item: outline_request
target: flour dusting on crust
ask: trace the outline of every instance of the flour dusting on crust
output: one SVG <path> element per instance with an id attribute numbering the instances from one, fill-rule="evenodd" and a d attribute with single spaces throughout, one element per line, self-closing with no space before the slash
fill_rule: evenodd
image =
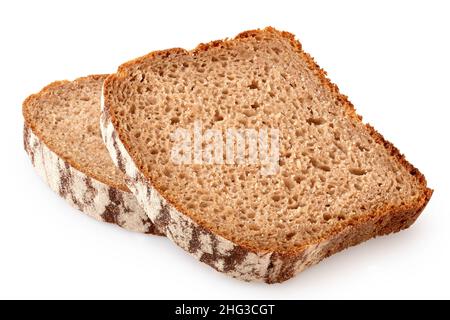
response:
<path id="1" fill-rule="evenodd" d="M 122 191 L 107 185 L 88 176 L 74 168 L 52 151 L 34 134 L 32 130 L 25 125 L 24 130 L 24 146 L 37 173 L 46 181 L 50 188 L 61 196 L 73 206 L 78 209 L 97 220 L 116 224 L 128 230 L 150 234 L 158 234 L 158 231 L 139 205 L 132 193 Z"/>

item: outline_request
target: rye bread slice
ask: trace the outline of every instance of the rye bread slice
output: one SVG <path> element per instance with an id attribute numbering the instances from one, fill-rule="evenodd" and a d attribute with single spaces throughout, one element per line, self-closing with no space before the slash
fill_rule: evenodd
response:
<path id="1" fill-rule="evenodd" d="M 245 280 L 261 280 L 269 283 L 285 281 L 304 269 L 341 250 L 377 236 L 399 231 L 410 226 L 424 209 L 432 194 L 423 175 L 407 161 L 397 149 L 357 115 L 352 104 L 327 78 L 325 73 L 303 49 L 292 34 L 268 28 L 241 33 L 234 39 L 201 44 L 193 51 L 178 49 L 154 52 L 123 65 L 104 82 L 101 125 L 107 147 L 115 163 L 130 179 L 126 180 L 130 188 L 156 226 L 178 245 L 201 261 L 224 273 Z M 232 162 L 222 153 L 217 164 L 203 163 L 185 149 L 191 163 L 173 161 L 174 133 L 181 129 L 193 132 L 196 123 L 201 123 L 201 130 L 214 129 L 219 131 L 221 141 L 225 141 L 228 128 L 261 130 L 268 127 L 279 130 L 279 167 L 274 175 L 262 175 L 263 164 L 252 161 Z M 196 143 L 190 140 L 184 145 L 190 147 Z"/>
<path id="2" fill-rule="evenodd" d="M 37 172 L 55 192 L 65 199 L 73 206 L 90 216 L 98 220 L 110 223 L 114 223 L 128 230 L 152 234 L 158 233 L 154 226 L 128 189 L 124 182 L 124 176 L 113 164 L 103 143 L 99 126 L 101 88 L 106 75 L 94 75 L 70 81 L 58 81 L 47 86 L 38 93 L 30 96 L 23 102 L 23 114 L 25 119 L 24 130 L 24 146 Z"/>

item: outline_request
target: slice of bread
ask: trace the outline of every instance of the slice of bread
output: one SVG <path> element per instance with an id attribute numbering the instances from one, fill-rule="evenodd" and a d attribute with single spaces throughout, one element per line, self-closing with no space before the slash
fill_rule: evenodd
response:
<path id="1" fill-rule="evenodd" d="M 128 230 L 152 234 L 158 233 L 152 223 L 129 191 L 124 182 L 124 176 L 114 165 L 103 143 L 99 127 L 101 86 L 107 75 L 94 75 L 71 81 L 58 81 L 47 86 L 42 91 L 27 98 L 23 104 L 23 114 L 25 119 L 24 132 L 24 147 L 38 173 L 53 190 L 75 207 L 98 220 L 116 224 Z"/>
<path id="2" fill-rule="evenodd" d="M 104 84 L 101 126 L 109 152 L 118 167 L 130 177 L 126 182 L 156 226 L 178 245 L 203 262 L 226 274 L 246 280 L 262 280 L 269 283 L 285 281 L 304 269 L 341 250 L 379 235 L 389 234 L 409 227 L 424 209 L 432 194 L 423 175 L 407 161 L 397 149 L 357 115 L 353 106 L 326 77 L 324 72 L 302 48 L 292 34 L 267 28 L 242 33 L 234 39 L 201 44 L 193 51 L 178 49 L 155 52 L 122 65 Z M 252 129 L 257 132 L 275 132 L 259 140 L 260 158 L 267 141 L 278 141 L 278 156 L 273 174 L 264 173 L 265 163 L 251 157 L 249 138 L 243 137 L 241 142 L 248 145 L 239 158 L 232 158 L 239 153 L 238 145 L 230 143 L 230 153 L 207 149 L 212 140 L 205 138 L 206 130 L 214 129 L 219 132 L 218 141 L 226 142 L 229 128 Z M 181 142 L 182 151 L 176 149 L 180 131 L 190 138 Z M 200 124 L 203 141 L 196 137 L 196 125 Z M 277 150 L 277 143 L 270 145 L 270 150 Z M 174 150 L 184 161 L 174 158 Z"/>

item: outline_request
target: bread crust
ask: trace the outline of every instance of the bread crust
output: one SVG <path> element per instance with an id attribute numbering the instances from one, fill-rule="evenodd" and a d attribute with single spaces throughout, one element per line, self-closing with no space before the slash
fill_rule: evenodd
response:
<path id="1" fill-rule="evenodd" d="M 39 176 L 41 176 L 51 189 L 57 193 L 73 206 L 99 221 L 115 224 L 131 231 L 149 234 L 161 234 L 139 205 L 134 197 L 129 191 L 125 191 L 100 181 L 96 178 L 81 171 L 78 165 L 52 151 L 33 128 L 33 122 L 26 108 L 29 102 L 46 92 L 65 84 L 70 81 L 57 81 L 47 86 L 39 93 L 28 97 L 24 103 L 24 110 L 25 121 L 23 134 L 24 148 Z M 89 78 L 102 79 L 107 77 L 100 75 L 77 79 L 78 81 Z"/>
<path id="2" fill-rule="evenodd" d="M 421 195 L 417 201 L 399 206 L 391 205 L 363 217 L 349 219 L 343 224 L 330 231 L 317 241 L 305 244 L 288 251 L 280 252 L 276 250 L 261 251 L 247 243 L 234 243 L 221 235 L 213 233 L 199 221 L 195 221 L 170 198 L 161 196 L 159 186 L 141 173 L 130 155 L 127 141 L 122 140 L 122 131 L 116 130 L 118 122 L 110 110 L 113 106 L 105 93 L 102 100 L 101 126 L 107 148 L 116 164 L 129 178 L 127 184 L 156 226 L 170 239 L 201 261 L 206 263 L 219 271 L 244 280 L 257 280 L 269 283 L 281 282 L 289 279 L 306 268 L 339 251 L 377 236 L 399 231 L 408 228 L 418 217 L 430 199 L 433 191 L 427 187 L 426 180 L 419 170 L 409 163 L 401 153 L 369 124 L 365 125 L 368 132 L 378 144 L 382 145 L 394 159 L 416 178 L 422 189 Z M 263 30 L 253 30 L 240 33 L 233 41 L 239 41 L 244 38 L 261 36 L 266 32 L 277 33 L 289 40 L 292 46 L 307 63 L 309 69 L 314 72 L 337 100 L 341 102 L 350 118 L 357 122 L 362 122 L 362 117 L 357 114 L 354 107 L 345 95 L 340 94 L 338 87 L 328 79 L 325 72 L 316 64 L 311 56 L 303 51 L 301 45 L 291 33 L 278 31 L 269 27 Z M 104 84 L 104 92 L 117 81 L 126 76 L 128 68 L 149 63 L 158 56 L 163 58 L 175 55 L 194 55 L 214 47 L 226 47 L 230 43 L 229 39 L 200 45 L 192 51 L 177 48 L 154 52 L 126 63 L 119 67 L 118 72 L 108 77 Z"/>

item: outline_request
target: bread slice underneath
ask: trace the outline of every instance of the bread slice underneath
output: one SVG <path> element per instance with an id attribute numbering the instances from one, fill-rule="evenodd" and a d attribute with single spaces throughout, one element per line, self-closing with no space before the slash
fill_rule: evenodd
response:
<path id="1" fill-rule="evenodd" d="M 220 271 L 245 280 L 263 280 L 270 283 L 284 281 L 309 266 L 334 253 L 378 235 L 388 234 L 409 227 L 416 219 L 431 197 L 432 191 L 427 188 L 424 176 L 405 159 L 396 148 L 370 126 L 363 123 L 346 97 L 342 95 L 290 33 L 268 29 L 244 32 L 232 40 L 218 41 L 200 45 L 191 52 L 179 49 L 155 52 L 125 64 L 105 81 L 102 125 L 106 144 L 115 162 L 129 177 L 129 186 L 158 228 L 177 244 L 199 259 Z M 279 172 L 273 175 L 262 175 L 260 164 L 177 164 L 170 158 L 174 143 L 170 136 L 179 128 L 192 130 L 196 121 L 201 121 L 203 132 L 208 129 L 219 129 L 225 142 L 225 131 L 229 128 L 278 129 L 280 149 Z"/>
<path id="2" fill-rule="evenodd" d="M 153 224 L 139 205 L 124 183 L 124 176 L 114 165 L 103 143 L 99 128 L 101 87 L 106 75 L 94 75 L 88 77 L 80 78 L 72 82 L 64 81 L 55 82 L 45 87 L 42 91 L 27 98 L 23 104 L 23 114 L 25 119 L 24 132 L 24 143 L 25 149 L 38 173 L 48 184 L 51 188 L 75 207 L 98 220 L 116 224 L 124 228 L 134 231 L 153 234 L 157 233 Z"/>

